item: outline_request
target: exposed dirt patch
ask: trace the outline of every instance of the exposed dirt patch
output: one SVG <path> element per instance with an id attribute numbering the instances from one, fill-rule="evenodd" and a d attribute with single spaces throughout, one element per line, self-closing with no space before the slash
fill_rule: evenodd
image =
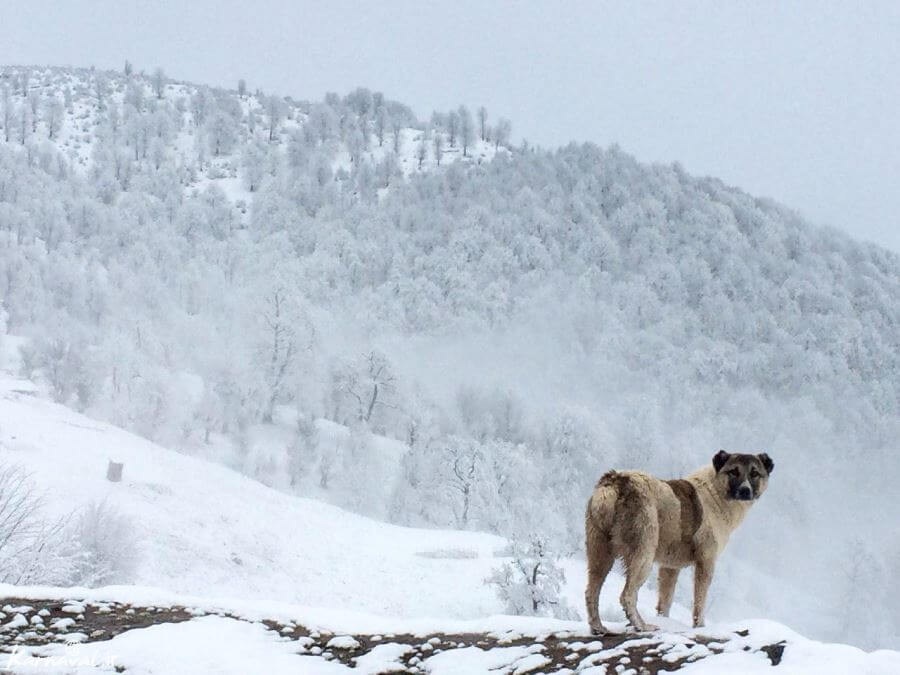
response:
<path id="1" fill-rule="evenodd" d="M 541 638 L 474 633 L 388 634 L 383 635 L 339 634 L 311 630 L 300 624 L 266 620 L 263 625 L 282 639 L 296 643 L 297 653 L 327 659 L 354 668 L 359 660 L 380 645 L 402 645 L 407 651 L 396 659 L 394 669 L 381 672 L 426 673 L 425 660 L 448 650 L 471 648 L 485 650 L 508 647 L 526 647 L 535 655 L 532 667 L 525 662 L 494 673 L 513 672 L 517 674 L 573 672 L 590 666 L 607 666 L 607 672 L 630 671 L 643 675 L 678 671 L 683 664 L 721 653 L 724 646 L 721 639 L 697 637 L 676 645 L 655 641 L 652 635 L 608 635 L 601 637 L 557 632 Z M 57 643 L 90 643 L 108 640 L 121 633 L 158 624 L 184 622 L 209 612 L 183 607 L 140 607 L 117 602 L 91 603 L 78 600 L 27 600 L 19 598 L 0 598 L 0 653 Z M 760 647 L 775 667 L 781 662 L 785 642 Z M 247 619 L 224 612 L 212 612 L 217 615 L 242 620 Z M 736 637 L 747 637 L 748 631 L 737 631 Z"/>

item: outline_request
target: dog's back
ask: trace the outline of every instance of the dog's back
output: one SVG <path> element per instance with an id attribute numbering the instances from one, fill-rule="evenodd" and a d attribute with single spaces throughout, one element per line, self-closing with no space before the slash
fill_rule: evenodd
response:
<path id="1" fill-rule="evenodd" d="M 604 630 L 597 611 L 599 592 L 616 558 L 621 558 L 625 565 L 626 579 L 620 600 L 630 623 L 640 630 L 652 629 L 651 625 L 644 622 L 637 610 L 637 592 L 648 576 L 654 562 L 660 563 L 660 600 L 657 608 L 660 614 L 667 615 L 679 569 L 692 564 L 695 569 L 694 625 L 702 625 L 706 594 L 716 558 L 722 550 L 731 532 L 740 524 L 750 505 L 765 489 L 773 464 L 768 455 L 733 454 L 720 450 L 709 464 L 684 479 L 663 480 L 639 471 L 609 471 L 599 480 L 588 502 L 585 519 L 588 581 L 585 594 L 590 626 L 595 634 Z"/>

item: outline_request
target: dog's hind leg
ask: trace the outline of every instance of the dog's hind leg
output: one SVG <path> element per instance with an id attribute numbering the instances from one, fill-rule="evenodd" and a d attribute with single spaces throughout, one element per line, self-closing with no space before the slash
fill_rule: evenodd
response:
<path id="1" fill-rule="evenodd" d="M 599 531 L 592 523 L 588 522 L 586 543 L 587 565 L 588 578 L 585 595 L 588 622 L 592 635 L 603 635 L 606 631 L 599 616 L 598 607 L 598 601 L 601 588 L 613 565 L 615 557 L 608 537 Z"/>
<path id="2" fill-rule="evenodd" d="M 680 570 L 677 568 L 661 567 L 659 569 L 659 580 L 658 587 L 659 593 L 658 597 L 657 612 L 660 616 L 668 617 L 673 600 L 677 580 Z"/>
<path id="3" fill-rule="evenodd" d="M 639 589 L 646 581 L 651 571 L 658 542 L 659 526 L 655 510 L 647 506 L 635 511 L 633 517 L 622 533 L 626 549 L 624 557 L 626 572 L 626 581 L 620 600 L 628 621 L 639 631 L 656 631 L 657 627 L 644 621 L 637 610 L 637 598 Z"/>

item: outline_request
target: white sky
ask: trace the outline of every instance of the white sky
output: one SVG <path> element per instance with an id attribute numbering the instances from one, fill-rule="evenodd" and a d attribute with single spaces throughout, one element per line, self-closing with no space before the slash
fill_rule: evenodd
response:
<path id="1" fill-rule="evenodd" d="M 176 79 L 233 87 L 240 76 L 265 91 L 318 100 L 326 91 L 346 92 L 360 84 L 408 104 L 424 119 L 432 109 L 484 104 L 493 118 L 503 114 L 513 121 L 514 136 L 545 146 L 586 139 L 605 146 L 614 141 L 643 160 L 680 162 L 692 173 L 715 175 L 754 194 L 775 197 L 817 222 L 831 224 L 900 252 L 900 2 L 625 2 L 359 1 L 241 0 L 4 0 L 0 14 L 0 64 L 73 65 L 120 69 L 125 57 L 148 72 L 158 65 Z"/>

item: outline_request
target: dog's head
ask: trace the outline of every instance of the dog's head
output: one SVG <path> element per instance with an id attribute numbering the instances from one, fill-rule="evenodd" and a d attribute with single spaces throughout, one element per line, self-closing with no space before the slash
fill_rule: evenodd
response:
<path id="1" fill-rule="evenodd" d="M 757 499 L 766 489 L 769 477 L 774 467 L 774 463 L 767 454 L 736 454 L 721 450 L 712 459 L 715 475 L 715 482 L 721 493 L 727 499 L 743 501 L 751 501 Z"/>

